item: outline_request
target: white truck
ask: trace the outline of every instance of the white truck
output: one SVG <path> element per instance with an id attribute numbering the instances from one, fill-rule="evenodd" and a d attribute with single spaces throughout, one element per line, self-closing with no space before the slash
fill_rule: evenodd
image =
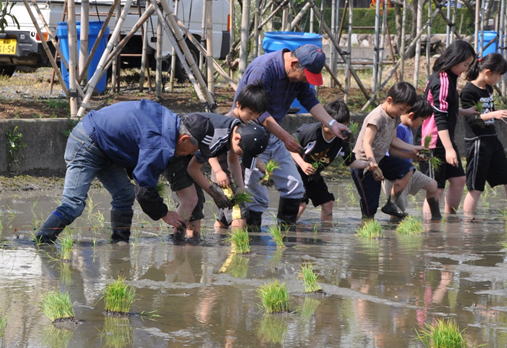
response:
<path id="1" fill-rule="evenodd" d="M 33 24 L 22 0 L 12 0 L 8 2 L 15 2 L 11 14 L 17 18 L 20 28 L 7 18 L 8 25 L 4 33 L 0 33 L 0 75 L 12 75 L 17 66 L 29 66 L 34 67 L 49 66 L 49 62 L 41 44 L 41 40 Z M 223 59 L 229 51 L 230 41 L 230 21 L 228 0 L 212 0 L 213 34 L 213 57 Z M 179 0 L 177 17 L 181 20 L 194 36 L 199 39 L 203 37 L 202 21 L 203 7 L 204 0 Z M 36 0 L 37 4 L 45 20 L 52 32 L 56 33 L 57 24 L 63 20 L 64 0 Z M 139 31 L 129 42 L 123 50 L 121 60 L 122 66 L 133 67 L 139 66 L 142 46 L 141 32 Z M 112 0 L 90 0 L 89 21 L 104 21 L 107 14 L 113 2 Z M 135 0 L 132 4 L 127 17 L 121 29 L 121 36 L 126 35 L 139 18 L 139 13 L 144 12 L 145 1 Z M 154 54 L 157 39 L 156 35 L 157 17 L 154 13 L 147 23 L 150 62 L 154 62 Z M 172 50 L 168 40 L 165 36 L 162 47 L 164 57 L 170 57 Z M 76 16 L 76 22 L 80 21 L 81 1 L 75 0 Z M 109 23 L 110 32 L 114 29 L 117 18 L 115 14 Z M 170 7 L 174 9 L 176 0 L 162 0 L 168 2 Z M 42 29 L 42 23 L 33 7 L 31 7 Z M 121 0 L 122 10 L 125 1 Z"/>

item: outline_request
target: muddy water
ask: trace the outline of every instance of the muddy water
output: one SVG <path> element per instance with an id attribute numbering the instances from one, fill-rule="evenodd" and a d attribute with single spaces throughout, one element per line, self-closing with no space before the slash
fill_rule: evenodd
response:
<path id="1" fill-rule="evenodd" d="M 440 223 L 426 224 L 424 235 L 413 237 L 399 237 L 385 215 L 377 214 L 386 235 L 379 240 L 365 241 L 353 235 L 359 224 L 360 214 L 355 194 L 349 180 L 333 187 L 338 196 L 333 227 L 323 227 L 318 224 L 319 210 L 309 209 L 301 225 L 286 238 L 287 249 L 280 253 L 266 233 L 252 235 L 252 253 L 227 260 L 229 251 L 225 234 L 212 233 L 212 219 L 206 219 L 204 242 L 200 245 L 172 245 L 167 227 L 150 221 L 137 207 L 132 241 L 129 246 L 108 244 L 109 230 L 108 196 L 102 190 L 92 190 L 92 206 L 71 227 L 76 243 L 70 264 L 58 262 L 55 247 L 37 249 L 29 242 L 35 226 L 39 225 L 59 199 L 60 191 L 2 193 L 0 200 L 0 218 L 3 228 L 0 256 L 0 313 L 8 320 L 0 345 L 4 347 L 269 347 L 420 347 L 415 331 L 436 318 L 454 318 L 472 345 L 504 348 L 507 344 L 507 251 L 502 245 L 507 240 L 505 219 L 501 212 L 507 205 L 502 190 L 491 191 L 482 205 L 478 221 L 471 223 L 459 216 Z M 110 318 L 103 315 L 102 292 L 107 283 L 123 275 L 136 290 L 135 312 L 155 312 L 159 317 L 147 315 L 127 318 Z M 54 328 L 40 310 L 41 295 L 50 290 L 69 291 L 77 318 L 83 322 L 72 331 Z M 255 288 L 273 279 L 279 279 L 288 285 L 292 313 L 280 315 L 263 315 Z M 297 275 L 302 262 L 311 262 L 318 273 L 325 295 L 302 295 L 303 287 Z M 273 222 L 274 209 L 266 214 L 265 225 Z M 229 264 L 226 273 L 218 272 L 226 260 Z M 213 215 L 213 207 L 207 206 L 209 216 Z M 412 208 L 411 213 L 418 216 L 420 212 Z"/>

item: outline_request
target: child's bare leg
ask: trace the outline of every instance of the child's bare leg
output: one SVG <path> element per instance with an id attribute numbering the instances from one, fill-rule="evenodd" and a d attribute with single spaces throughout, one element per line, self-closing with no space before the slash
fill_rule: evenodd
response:
<path id="1" fill-rule="evenodd" d="M 304 212 L 306 208 L 307 204 L 303 202 L 301 202 L 299 206 L 299 208 L 297 216 L 297 219 L 298 221 Z"/>
<path id="2" fill-rule="evenodd" d="M 413 171 L 409 171 L 403 178 L 395 180 L 393 186 L 391 190 L 391 194 L 392 198 L 397 197 L 405 188 L 408 184 L 413 174 Z"/>
<path id="3" fill-rule="evenodd" d="M 201 221 L 202 220 L 196 220 L 188 223 L 186 231 L 186 238 L 195 239 L 199 238 L 200 233 Z"/>
<path id="4" fill-rule="evenodd" d="M 401 193 L 407 186 L 413 174 L 413 171 L 408 171 L 403 178 L 395 180 L 391 189 L 388 196 L 388 199 L 382 210 L 385 213 L 394 216 L 398 218 L 403 218 L 408 215 L 396 204 Z"/>
<path id="5" fill-rule="evenodd" d="M 464 175 L 459 177 L 448 178 L 450 184 L 446 194 L 445 205 L 445 213 L 455 214 L 458 209 L 464 189 L 466 179 Z"/>
<path id="6" fill-rule="evenodd" d="M 332 201 L 328 201 L 328 202 L 321 204 L 321 222 L 330 222 L 332 221 L 333 213 L 333 208 L 334 202 Z"/>
<path id="7" fill-rule="evenodd" d="M 244 219 L 234 219 L 231 223 L 231 229 L 235 229 L 244 228 L 246 227 L 246 220 Z"/>
<path id="8" fill-rule="evenodd" d="M 176 192 L 179 201 L 179 205 L 177 211 L 180 216 L 187 224 L 188 229 L 190 229 L 190 223 L 188 222 L 191 216 L 194 209 L 198 202 L 198 198 L 196 190 L 194 184 L 187 187 L 177 191 Z M 175 236 L 181 238 L 183 237 L 183 230 L 175 230 Z M 187 236 L 190 232 L 185 232 Z"/>
<path id="9" fill-rule="evenodd" d="M 474 190 L 468 192 L 465 198 L 464 203 L 464 213 L 465 215 L 470 217 L 474 215 L 476 211 L 479 200 L 482 193 L 482 191 Z"/>

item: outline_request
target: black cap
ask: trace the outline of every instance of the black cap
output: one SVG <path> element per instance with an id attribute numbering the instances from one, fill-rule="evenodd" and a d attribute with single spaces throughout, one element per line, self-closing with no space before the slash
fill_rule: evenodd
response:
<path id="1" fill-rule="evenodd" d="M 210 120 L 198 113 L 191 114 L 181 115 L 181 121 L 188 130 L 192 136 L 197 140 L 199 149 L 203 156 L 207 157 L 211 157 L 211 152 L 209 146 L 213 138 L 214 132 L 214 128 Z"/>
<path id="2" fill-rule="evenodd" d="M 241 137 L 239 144 L 243 152 L 242 161 L 244 168 L 251 168 L 253 163 L 253 158 L 262 153 L 266 148 L 268 144 L 269 135 L 265 128 L 257 123 L 253 122 L 248 122 L 250 123 L 240 125 L 237 130 Z"/>

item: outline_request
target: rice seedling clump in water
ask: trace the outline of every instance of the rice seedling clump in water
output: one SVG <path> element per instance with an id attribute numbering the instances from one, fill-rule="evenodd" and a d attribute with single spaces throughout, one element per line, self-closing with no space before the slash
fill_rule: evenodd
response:
<path id="1" fill-rule="evenodd" d="M 318 277 L 317 275 L 313 270 L 313 268 L 311 264 L 305 264 L 307 265 L 302 265 L 301 270 L 300 276 L 303 280 L 304 283 L 305 293 L 310 293 L 320 291 L 322 290 L 321 286 L 319 285 L 317 281 Z"/>
<path id="2" fill-rule="evenodd" d="M 452 320 L 438 320 L 432 324 L 426 324 L 425 328 L 417 332 L 418 339 L 427 347 L 436 348 L 466 348 L 466 342 L 462 332 L 459 329 L 456 323 Z"/>
<path id="3" fill-rule="evenodd" d="M 423 233 L 424 229 L 422 222 L 418 219 L 414 218 L 416 217 L 409 216 L 402 220 L 399 224 L 396 229 L 396 232 L 403 235 L 411 235 Z"/>
<path id="4" fill-rule="evenodd" d="M 231 233 L 229 240 L 230 240 L 232 249 L 231 252 L 240 254 L 242 253 L 246 253 L 250 252 L 249 237 L 248 232 L 246 228 L 241 228 L 237 229 L 234 229 Z"/>
<path id="5" fill-rule="evenodd" d="M 257 290 L 262 304 L 263 309 L 268 313 L 284 312 L 288 311 L 288 292 L 284 283 L 279 283 L 276 279 L 274 282 L 263 285 Z"/>
<path id="6" fill-rule="evenodd" d="M 372 219 L 373 220 L 369 220 L 365 221 L 357 232 L 358 237 L 373 239 L 378 238 L 382 235 L 382 230 L 381 225 L 377 221 Z"/>
<path id="7" fill-rule="evenodd" d="M 261 182 L 263 185 L 270 186 L 272 182 L 271 183 L 271 178 L 273 171 L 279 168 L 279 164 L 277 162 L 273 160 L 270 160 L 266 163 L 265 168 L 265 175 L 262 177 Z"/>
<path id="8" fill-rule="evenodd" d="M 65 262 L 69 262 L 71 259 L 72 254 L 72 250 L 74 242 L 71 236 L 65 236 L 60 239 L 60 256 L 61 260 Z"/>
<path id="9" fill-rule="evenodd" d="M 48 292 L 42 299 L 42 310 L 45 315 L 53 322 L 64 319 L 73 319 L 75 315 L 73 309 L 69 293 L 53 292 Z"/>
<path id="10" fill-rule="evenodd" d="M 134 288 L 126 284 L 123 278 L 119 277 L 118 279 L 107 285 L 104 294 L 105 311 L 108 313 L 119 314 L 126 314 L 130 313 L 131 307 L 133 303 L 135 295 L 135 291 Z"/>
<path id="11" fill-rule="evenodd" d="M 281 225 L 273 225 L 268 228 L 269 232 L 276 244 L 278 249 L 279 248 L 281 249 L 285 248 L 285 245 L 283 241 L 284 235 L 280 226 Z"/>

